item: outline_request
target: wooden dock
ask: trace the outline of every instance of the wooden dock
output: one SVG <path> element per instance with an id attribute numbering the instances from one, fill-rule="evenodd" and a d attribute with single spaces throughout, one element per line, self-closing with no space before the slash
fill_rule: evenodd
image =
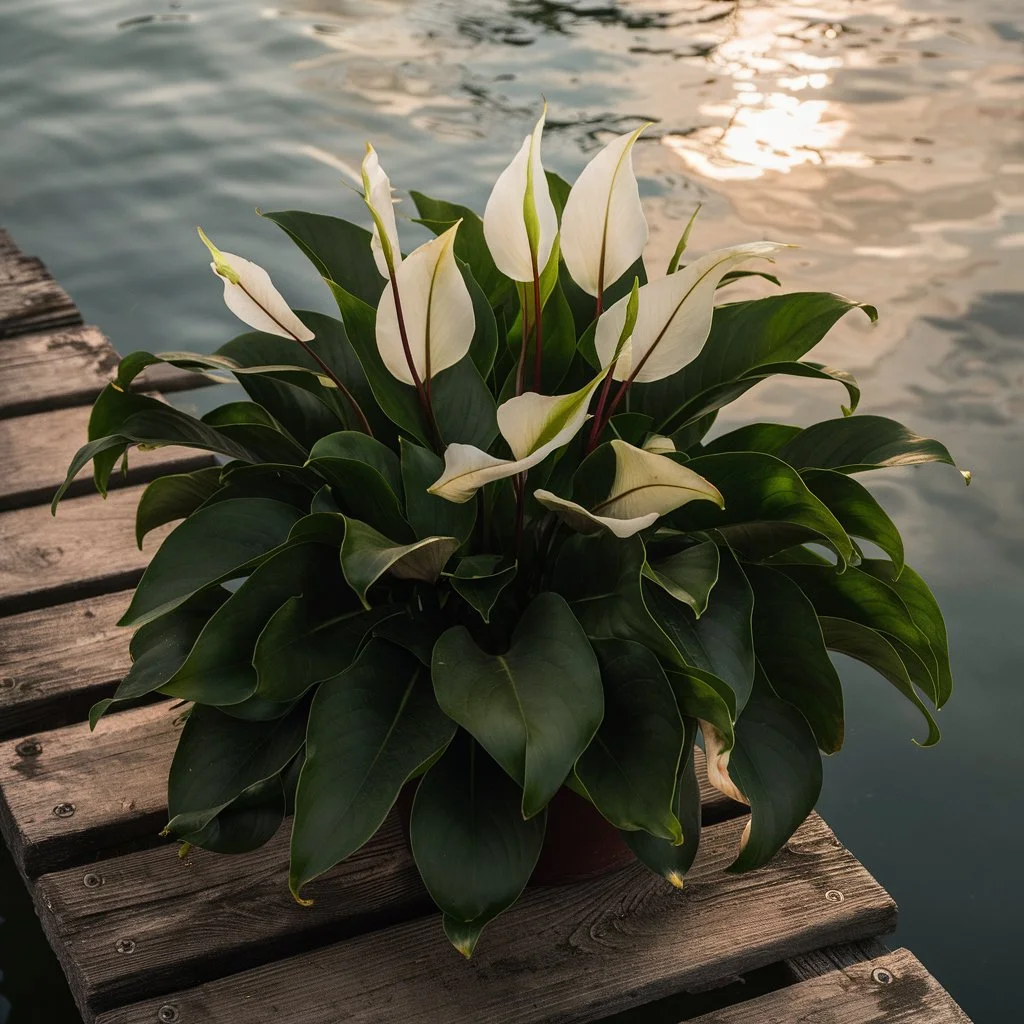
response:
<path id="1" fill-rule="evenodd" d="M 909 951 L 887 951 L 876 939 L 896 927 L 897 906 L 815 814 L 770 865 L 750 875 L 727 875 L 745 812 L 705 786 L 701 853 L 681 893 L 637 865 L 588 884 L 531 891 L 487 931 L 473 960 L 464 962 L 446 941 L 394 819 L 368 846 L 308 889 L 316 905 L 301 909 L 287 892 L 287 830 L 258 852 L 231 858 L 195 851 L 184 861 L 157 835 L 165 822 L 165 780 L 178 729 L 170 701 L 109 714 L 92 735 L 84 718 L 91 703 L 110 693 L 129 665 L 128 633 L 114 626 L 164 529 L 139 553 L 134 543 L 134 510 L 144 482 L 158 473 L 208 464 L 208 456 L 169 448 L 139 458 L 125 482 L 103 502 L 84 479 L 53 521 L 46 506 L 74 449 L 84 440 L 89 404 L 111 375 L 117 356 L 100 331 L 83 325 L 75 305 L 38 260 L 22 255 L 0 230 L 0 712 L 0 825 L 86 1022 L 101 1024 L 391 1024 L 525 1024 L 620 1019 L 651 1024 L 695 1019 L 703 1024 L 863 1023 L 964 1024 L 966 1016 Z M 179 374 L 144 378 L 142 387 L 165 392 L 185 385 Z"/>

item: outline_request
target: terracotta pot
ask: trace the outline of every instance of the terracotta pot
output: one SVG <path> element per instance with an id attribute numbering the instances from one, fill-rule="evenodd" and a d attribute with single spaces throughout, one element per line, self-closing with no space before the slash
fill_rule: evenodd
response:
<path id="1" fill-rule="evenodd" d="M 625 867 L 634 861 L 634 855 L 615 828 L 600 815 L 591 804 L 564 786 L 549 804 L 545 839 L 538 862 L 530 881 L 529 886 L 557 886 L 591 879 Z M 414 783 L 403 788 L 398 798 L 398 808 L 407 840 L 415 787 Z"/>

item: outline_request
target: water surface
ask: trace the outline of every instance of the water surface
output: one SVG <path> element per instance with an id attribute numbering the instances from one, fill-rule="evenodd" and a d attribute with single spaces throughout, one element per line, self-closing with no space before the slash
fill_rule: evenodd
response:
<path id="1" fill-rule="evenodd" d="M 1024 335 L 1024 9 L 1018 0 L 799 0 L 475 1 L 309 0 L 269 7 L 256 0 L 5 0 L 0 15 L 0 221 L 27 251 L 42 255 L 91 321 L 101 325 L 119 349 L 211 349 L 235 333 L 193 229 L 201 222 L 222 246 L 268 265 L 292 304 L 330 309 L 329 299 L 302 259 L 253 209 L 306 208 L 360 218 L 359 200 L 347 186 L 366 139 L 373 139 L 395 183 L 482 207 L 491 183 L 536 117 L 541 93 L 550 104 L 545 163 L 572 176 L 608 135 L 653 120 L 636 157 L 652 232 L 653 266 L 663 265 L 696 202 L 705 204 L 692 242 L 697 251 L 764 236 L 800 244 L 779 266 L 787 289 L 832 289 L 878 305 L 881 323 L 852 318 L 837 328 L 815 357 L 855 372 L 866 390 L 862 411 L 893 416 L 920 432 L 940 435 L 975 477 L 969 491 L 949 468 L 924 467 L 871 478 L 871 485 L 905 533 L 909 558 L 930 580 L 947 614 L 958 691 L 939 719 L 945 739 L 930 752 L 915 748 L 916 713 L 870 674 L 849 664 L 847 750 L 829 761 L 822 811 L 837 833 L 894 895 L 903 911 L 897 940 L 913 949 L 978 1022 L 1015 1020 L 1020 899 L 1014 861 L 1024 839 L 1016 788 L 1022 774 L 1024 561 Z M 73 1021 L 52 962 L 11 873 L 0 868 L 0 960 L 13 1023 Z M 842 394 L 825 385 L 786 380 L 759 386 L 729 415 L 804 423 L 837 413 Z"/>

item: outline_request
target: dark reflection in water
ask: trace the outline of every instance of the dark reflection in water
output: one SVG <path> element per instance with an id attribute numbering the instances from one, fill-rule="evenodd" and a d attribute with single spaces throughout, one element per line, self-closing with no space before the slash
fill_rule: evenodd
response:
<path id="1" fill-rule="evenodd" d="M 25 248 L 43 255 L 92 321 L 102 325 L 120 349 L 211 349 L 233 332 L 192 227 L 201 222 L 224 246 L 264 263 L 296 306 L 330 307 L 305 264 L 252 208 L 310 208 L 360 218 L 359 200 L 347 189 L 366 139 L 373 138 L 396 184 L 483 206 L 490 184 L 530 126 L 543 94 L 550 104 L 545 163 L 571 176 L 608 135 L 652 120 L 636 158 L 652 232 L 652 267 L 663 266 L 696 202 L 705 204 L 693 242 L 699 250 L 757 237 L 777 237 L 802 246 L 778 265 L 787 288 L 834 289 L 880 306 L 880 326 L 843 322 L 819 352 L 823 361 L 855 371 L 865 388 L 864 411 L 895 416 L 920 432 L 940 434 L 975 478 L 968 492 L 955 472 L 927 467 L 868 479 L 905 531 L 910 561 L 925 570 L 947 612 L 958 690 L 940 718 L 945 740 L 930 752 L 909 745 L 918 723 L 883 684 L 855 666 L 843 665 L 849 681 L 847 750 L 829 762 L 822 810 L 841 837 L 893 893 L 903 910 L 899 941 L 911 947 L 978 1021 L 1016 1019 L 1016 923 L 1023 907 L 1011 856 L 1024 839 L 1014 793 L 1024 762 L 1016 736 L 1024 722 L 1024 587 L 1024 332 L 1024 9 L 1019 0 L 473 0 L 202 0 L 139 3 L 135 0 L 5 0 L 0 15 L 0 220 Z M 74 1019 L 56 1008 L 42 1018 L 22 993 L 58 991 L 30 914 L 0 867 L 0 958 L 15 1005 L 10 1024 Z M 842 394 L 790 379 L 750 391 L 735 416 L 800 422 L 837 412 Z"/>

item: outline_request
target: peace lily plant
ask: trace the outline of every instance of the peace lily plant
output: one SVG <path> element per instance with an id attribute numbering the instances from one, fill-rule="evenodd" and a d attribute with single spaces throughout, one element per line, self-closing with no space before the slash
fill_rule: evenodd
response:
<path id="1" fill-rule="evenodd" d="M 923 746 L 939 739 L 932 713 L 951 693 L 944 622 L 924 581 L 906 565 L 897 527 L 854 475 L 883 467 L 953 461 L 945 447 L 881 416 L 853 415 L 860 394 L 852 375 L 803 358 L 844 313 L 872 308 L 831 293 L 790 293 L 716 306 L 719 288 L 752 273 L 786 247 L 767 240 L 731 246 L 684 263 L 690 222 L 666 274 L 649 276 L 642 255 L 649 234 L 631 161 L 640 130 L 613 139 L 570 185 L 541 165 L 543 116 L 494 186 L 482 219 L 467 207 L 412 192 L 419 223 L 436 237 L 404 251 L 389 180 L 370 146 L 361 169 L 371 231 L 334 217 L 298 212 L 270 213 L 318 270 L 339 305 L 340 318 L 290 308 L 263 268 L 217 247 L 201 232 L 229 309 L 251 329 L 211 354 L 132 352 L 93 407 L 88 442 L 72 460 L 68 482 L 91 460 L 100 493 L 131 446 L 184 445 L 217 453 L 218 464 L 151 482 L 138 505 L 137 537 L 180 519 L 155 553 L 120 624 L 133 628 L 131 671 L 91 717 L 156 692 L 183 702 L 185 721 L 169 777 L 167 833 L 185 844 L 228 853 L 259 847 L 291 816 L 291 891 L 301 903 L 308 884 L 368 842 L 404 790 L 416 789 L 407 827 L 413 856 L 453 945 L 469 956 L 484 926 L 514 902 L 528 883 L 544 844 L 549 802 L 566 787 L 594 806 L 646 866 L 680 886 L 698 850 L 700 801 L 693 744 L 700 733 L 711 784 L 751 810 L 732 871 L 752 870 L 772 858 L 814 806 L 822 783 L 821 757 L 843 745 L 843 692 L 829 650 L 870 664 L 924 716 Z M 844 415 L 808 427 L 758 422 L 708 438 L 720 408 L 774 374 L 838 383 L 849 396 Z M 248 396 L 197 418 L 130 389 L 142 369 L 157 362 L 236 380 Z"/>

